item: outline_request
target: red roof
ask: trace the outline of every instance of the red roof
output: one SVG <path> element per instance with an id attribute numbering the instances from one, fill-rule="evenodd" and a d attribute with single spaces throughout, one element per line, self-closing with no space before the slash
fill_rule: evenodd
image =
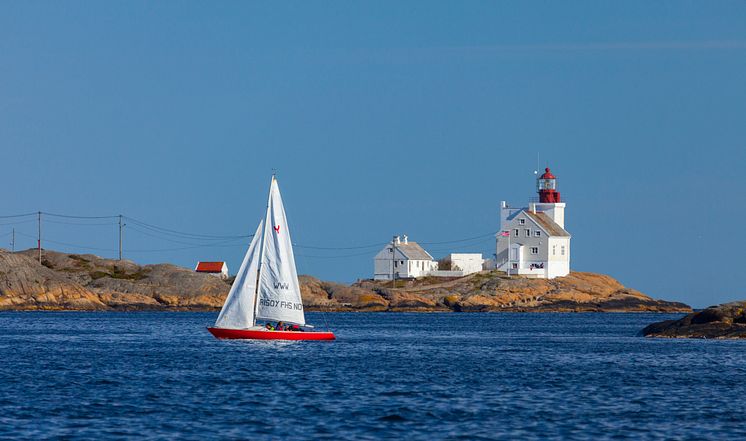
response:
<path id="1" fill-rule="evenodd" d="M 551 172 L 549 167 L 545 168 L 545 173 L 540 176 L 540 179 L 556 179 L 556 178 Z"/>
<path id="2" fill-rule="evenodd" d="M 196 269 L 197 272 L 201 272 L 218 273 L 222 272 L 222 267 L 223 269 L 224 262 L 198 262 Z"/>

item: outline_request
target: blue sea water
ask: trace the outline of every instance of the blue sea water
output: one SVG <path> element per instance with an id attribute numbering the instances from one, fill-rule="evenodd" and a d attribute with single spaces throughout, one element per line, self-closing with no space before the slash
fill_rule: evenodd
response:
<path id="1" fill-rule="evenodd" d="M 443 314 L 363 313 L 308 314 L 310 322 L 323 323 L 325 318 L 339 337 L 335 342 L 285 342 L 217 341 L 205 329 L 217 316 L 213 313 L 129 313 L 0 312 L 0 439 L 272 439 L 306 440 L 323 439 L 727 439 L 746 438 L 746 341 L 645 339 L 636 335 L 647 323 L 680 316 L 653 314 Z"/>

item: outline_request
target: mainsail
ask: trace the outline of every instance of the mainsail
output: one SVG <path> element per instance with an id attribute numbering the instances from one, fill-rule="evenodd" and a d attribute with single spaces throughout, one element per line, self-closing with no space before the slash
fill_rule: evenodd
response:
<path id="1" fill-rule="evenodd" d="M 260 221 L 259 225 L 246 253 L 237 275 L 216 322 L 216 327 L 222 328 L 243 329 L 253 326 L 255 321 L 254 309 L 258 266 L 260 257 L 263 229 L 263 221 Z"/>
<path id="2" fill-rule="evenodd" d="M 258 297 L 256 317 L 269 320 L 284 321 L 304 325 L 305 321 L 303 307 L 290 234 L 282 200 L 277 182 L 273 175 L 270 191 L 266 218 L 264 222 L 263 245 L 261 257 L 262 261 L 260 271 Z"/>

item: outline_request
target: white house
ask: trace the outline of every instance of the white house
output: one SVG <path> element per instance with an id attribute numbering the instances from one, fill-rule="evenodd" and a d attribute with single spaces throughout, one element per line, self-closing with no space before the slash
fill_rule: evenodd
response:
<path id="1" fill-rule="evenodd" d="M 229 277 L 227 264 L 224 262 L 203 262 L 201 261 L 196 264 L 195 272 L 206 273 L 217 276 L 221 278 L 226 279 Z"/>
<path id="2" fill-rule="evenodd" d="M 395 273 L 396 278 L 413 278 L 426 276 L 431 272 L 437 270 L 437 263 L 430 254 L 425 251 L 420 245 L 415 242 L 409 242 L 407 236 L 403 235 L 403 241 L 399 236 L 395 236 L 391 243 L 386 245 L 374 258 L 374 280 L 392 280 Z"/>
<path id="3" fill-rule="evenodd" d="M 537 188 L 539 195 L 539 202 L 530 202 L 528 207 L 518 208 L 509 207 L 504 200 L 501 205 L 501 228 L 496 237 L 496 267 L 508 273 L 534 278 L 554 278 L 568 275 L 570 271 L 570 242 L 571 236 L 564 228 L 564 212 L 566 205 L 561 199 L 556 186 L 556 178 L 548 167 L 537 181 Z"/>

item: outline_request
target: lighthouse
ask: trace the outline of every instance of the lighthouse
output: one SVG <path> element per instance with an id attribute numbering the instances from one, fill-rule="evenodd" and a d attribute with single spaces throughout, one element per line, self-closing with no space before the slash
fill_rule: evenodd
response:
<path id="1" fill-rule="evenodd" d="M 562 201 L 557 184 L 557 178 L 548 167 L 542 175 L 538 177 L 536 184 L 538 198 L 532 198 L 526 207 L 510 207 L 504 200 L 501 204 L 500 229 L 496 236 L 496 268 L 511 275 L 518 275 L 530 278 L 552 278 L 566 276 L 570 271 L 570 242 L 571 236 L 565 229 L 565 211 L 566 203 Z"/>

